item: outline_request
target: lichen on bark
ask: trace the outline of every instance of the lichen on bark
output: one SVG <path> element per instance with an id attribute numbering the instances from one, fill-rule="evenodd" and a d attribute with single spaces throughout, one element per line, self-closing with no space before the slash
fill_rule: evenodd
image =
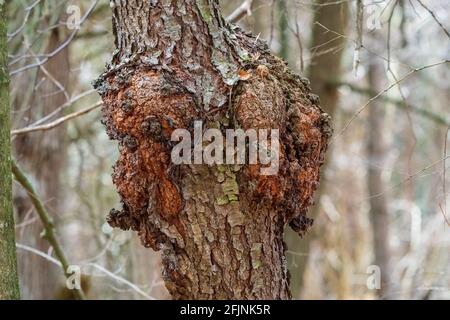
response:
<path id="1" fill-rule="evenodd" d="M 289 224 L 302 235 L 311 224 L 306 212 L 318 183 L 319 171 L 331 132 L 329 118 L 319 107 L 317 97 L 311 94 L 307 80 L 291 72 L 284 61 L 270 54 L 267 45 L 239 28 L 222 20 L 217 0 L 134 0 L 113 2 L 113 22 L 117 48 L 111 63 L 95 84 L 104 101 L 103 120 L 110 138 L 120 141 L 120 156 L 114 168 L 113 180 L 124 204 L 122 210 L 112 210 L 107 220 L 113 227 L 137 230 L 144 245 L 162 251 L 164 281 L 175 299 L 290 299 L 283 237 L 284 227 Z M 183 128 L 192 132 L 196 120 L 202 120 L 206 127 L 220 129 L 224 136 L 227 129 L 278 129 L 280 133 L 280 169 L 278 175 L 266 176 L 260 174 L 261 164 L 235 165 L 173 165 L 169 156 L 174 144 L 169 138 L 175 129 Z"/>

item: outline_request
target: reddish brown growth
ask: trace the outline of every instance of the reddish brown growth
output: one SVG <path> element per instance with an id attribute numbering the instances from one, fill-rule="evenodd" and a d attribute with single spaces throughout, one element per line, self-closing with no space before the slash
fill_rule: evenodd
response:
<path id="1" fill-rule="evenodd" d="M 110 137 L 120 142 L 120 156 L 114 168 L 113 179 L 123 202 L 122 211 L 112 210 L 108 220 L 112 226 L 138 231 L 144 245 L 163 251 L 164 279 L 169 290 L 175 298 L 206 299 L 286 299 L 290 297 L 283 239 L 284 228 L 288 224 L 302 235 L 313 223 L 306 215 L 319 181 L 319 171 L 331 132 L 328 116 L 320 110 L 317 97 L 311 94 L 307 80 L 291 73 L 284 62 L 270 54 L 263 43 L 237 29 L 229 29 L 223 34 L 216 29 L 226 28 L 218 14 L 216 1 L 207 1 L 214 8 L 212 21 L 203 21 L 194 0 L 176 0 L 164 6 L 157 0 L 146 17 L 145 12 L 131 19 L 126 8 L 118 7 L 115 14 L 120 32 L 119 51 L 109 69 L 96 84 L 104 102 L 104 122 Z M 194 120 L 201 120 L 206 126 L 217 128 L 224 134 L 226 129 L 280 129 L 280 165 L 278 175 L 261 176 L 261 165 L 232 166 L 228 165 L 173 165 L 170 156 L 174 143 L 169 140 L 174 129 L 188 129 L 192 135 Z M 159 46 L 142 52 L 134 52 L 143 42 L 136 42 L 142 35 L 139 29 L 142 24 L 126 23 L 134 20 L 152 21 L 161 34 L 153 30 L 145 44 Z M 244 51 L 253 59 L 240 60 L 239 53 Z M 175 15 L 184 10 L 192 21 Z M 170 32 L 165 32 L 164 23 L 170 23 Z M 175 27 L 176 23 L 185 23 L 182 28 Z M 232 57 L 231 61 L 222 61 L 226 57 Z"/>
<path id="2" fill-rule="evenodd" d="M 109 80 L 112 86 L 122 85 L 117 90 L 111 91 L 104 97 L 104 122 L 111 137 L 120 141 L 120 156 L 114 168 L 113 180 L 123 201 L 124 207 L 122 214 L 113 210 L 109 220 L 112 225 L 127 229 L 131 228 L 141 232 L 143 243 L 157 248 L 155 240 L 160 234 L 149 234 L 146 230 L 152 227 L 148 215 L 153 213 L 175 225 L 176 218 L 183 206 L 182 196 L 173 176 L 170 155 L 170 138 L 172 131 L 176 128 L 188 128 L 195 114 L 194 109 L 194 104 L 190 95 L 179 92 L 167 92 L 163 90 L 166 79 L 152 71 L 136 72 L 125 85 L 115 83 L 116 79 Z"/>

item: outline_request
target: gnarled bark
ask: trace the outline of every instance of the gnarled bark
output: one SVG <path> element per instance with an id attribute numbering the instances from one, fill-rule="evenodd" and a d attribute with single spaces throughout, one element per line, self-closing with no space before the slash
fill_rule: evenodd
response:
<path id="1" fill-rule="evenodd" d="M 104 101 L 104 122 L 110 137 L 120 142 L 120 156 L 114 168 L 113 180 L 123 201 L 122 211 L 112 210 L 107 221 L 113 226 L 137 231 L 144 245 L 163 252 L 164 281 L 175 299 L 287 299 L 291 297 L 285 259 L 284 228 L 288 224 L 302 234 L 313 222 L 304 215 L 318 183 L 319 170 L 331 131 L 328 117 L 317 104 L 318 98 L 311 94 L 307 80 L 290 72 L 285 63 L 270 54 L 265 44 L 222 19 L 217 0 L 130 0 L 113 2 L 113 25 L 117 47 L 111 63 L 95 84 Z M 196 120 L 201 120 L 208 128 L 227 129 L 280 129 L 280 169 L 277 175 L 268 176 L 260 175 L 261 165 L 174 165 L 169 155 L 174 145 L 170 138 L 174 129 L 183 128 L 192 131 Z"/>

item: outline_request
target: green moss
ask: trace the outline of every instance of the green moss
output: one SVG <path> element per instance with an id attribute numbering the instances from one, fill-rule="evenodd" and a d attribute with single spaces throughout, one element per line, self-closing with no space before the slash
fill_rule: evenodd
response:
<path id="1" fill-rule="evenodd" d="M 224 193 L 228 195 L 233 194 L 239 194 L 239 188 L 238 184 L 236 180 L 232 178 L 227 178 L 225 182 L 222 185 L 222 186 Z"/>
<path id="2" fill-rule="evenodd" d="M 217 180 L 219 183 L 223 183 L 225 180 L 225 176 L 223 172 L 219 172 L 217 175 Z"/>
<path id="3" fill-rule="evenodd" d="M 223 193 L 217 200 L 218 205 L 226 205 L 231 203 L 235 203 L 239 201 L 239 185 L 237 181 L 236 174 L 232 171 L 236 170 L 236 166 L 222 165 L 218 165 L 217 168 L 217 172 L 216 174 L 217 180 L 221 185 Z"/>
<path id="4" fill-rule="evenodd" d="M 222 195 L 224 196 L 219 196 L 221 197 L 217 198 L 217 204 L 220 205 L 227 205 L 229 202 L 229 200 L 227 196 L 226 195 Z"/>

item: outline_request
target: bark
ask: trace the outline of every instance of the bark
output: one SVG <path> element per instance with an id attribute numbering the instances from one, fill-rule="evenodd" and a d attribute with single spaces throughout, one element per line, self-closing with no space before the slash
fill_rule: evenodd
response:
<path id="1" fill-rule="evenodd" d="M 368 122 L 367 155 L 369 160 L 367 170 L 368 172 L 367 181 L 370 206 L 370 215 L 372 224 L 374 247 L 374 264 L 380 267 L 381 275 L 381 287 L 378 293 L 380 297 L 384 297 L 389 291 L 391 281 L 390 279 L 392 270 L 390 263 L 391 250 L 389 245 L 390 233 L 388 202 L 385 191 L 386 189 L 382 176 L 386 155 L 385 122 L 385 107 L 382 102 L 376 101 L 368 107 Z M 382 80 L 385 77 L 383 65 L 373 61 L 369 67 L 368 72 L 369 87 L 379 92 L 385 87 Z"/>
<path id="2" fill-rule="evenodd" d="M 61 125 L 53 130 L 22 135 L 16 138 L 14 145 L 16 158 L 35 181 L 36 188 L 45 202 L 48 209 L 54 216 L 57 224 L 57 215 L 61 212 L 60 207 L 62 193 L 60 175 L 65 163 L 66 146 L 65 141 L 66 125 Z M 42 69 L 37 72 L 36 83 L 36 89 L 31 100 L 31 106 L 23 114 L 20 110 L 16 114 L 21 119 L 16 119 L 20 127 L 24 127 L 50 113 L 67 101 L 61 86 L 68 91 L 70 70 L 69 65 L 69 50 L 65 48 L 43 65 L 46 73 Z M 63 285 L 63 277 L 57 277 L 60 273 L 57 267 L 51 265 L 40 257 L 21 250 L 18 256 L 24 299 L 53 299 L 58 288 Z M 43 227 L 39 220 L 18 230 L 17 238 L 19 242 L 45 252 L 48 252 L 48 242 L 41 235 Z M 18 189 L 14 196 L 14 202 L 19 220 L 26 220 L 30 218 L 28 214 L 32 206 L 25 191 Z M 63 33 L 63 28 L 56 28 L 51 31 L 46 48 L 46 52 L 51 52 L 60 46 L 66 37 Z M 17 110 L 21 104 L 22 100 L 19 96 L 15 103 Z M 29 75 L 24 73 L 24 81 L 31 81 Z"/>
<path id="3" fill-rule="evenodd" d="M 6 5 L 3 1 L 0 5 L 0 300 L 9 299 L 20 299 L 18 276 L 17 271 L 14 221 L 12 205 L 11 156 L 10 127 L 9 88 L 8 59 L 7 36 Z"/>
<path id="4" fill-rule="evenodd" d="M 311 95 L 307 80 L 291 72 L 283 61 L 271 55 L 266 44 L 222 20 L 217 0 L 151 0 L 113 1 L 113 26 L 117 49 L 105 72 L 94 84 L 104 100 L 103 121 L 111 138 L 119 141 L 120 155 L 114 169 L 113 179 L 123 202 L 122 211 L 112 210 L 108 218 L 111 226 L 136 230 L 145 246 L 162 251 L 164 281 L 174 299 L 287 299 L 291 297 L 285 258 L 284 228 L 288 224 L 301 234 L 312 224 L 305 214 L 317 186 L 320 167 L 330 134 L 329 117 L 318 107 L 316 95 Z M 280 129 L 280 172 L 273 176 L 260 176 L 261 165 L 173 165 L 169 156 L 173 145 L 169 138 L 175 128 L 184 128 L 192 131 L 194 120 L 203 120 L 206 127 L 224 130 L 229 128 Z"/>
<path id="5" fill-rule="evenodd" d="M 314 7 L 315 13 L 312 22 L 311 51 L 312 58 L 308 73 L 311 83 L 312 91 L 316 93 L 320 98 L 320 103 L 324 110 L 333 118 L 337 111 L 339 100 L 339 94 L 337 86 L 333 85 L 334 81 L 339 81 L 342 74 L 342 62 L 343 46 L 345 42 L 344 38 L 338 36 L 337 34 L 345 34 L 348 21 L 348 4 L 346 1 L 322 0 L 316 0 Z M 308 261 L 308 255 L 310 248 L 310 242 L 314 239 L 313 233 L 307 235 L 300 243 L 294 234 L 288 234 L 287 241 L 290 248 L 295 252 L 301 254 L 291 258 L 296 260 L 291 269 L 292 277 L 292 287 L 294 291 L 294 297 L 299 297 L 303 286 L 303 278 Z M 326 182 L 325 177 L 322 177 L 321 184 L 316 196 L 316 203 L 320 203 L 320 196 L 324 191 L 326 187 Z M 320 204 L 311 208 L 311 217 L 316 218 L 320 209 Z M 326 169 L 326 161 L 321 171 L 324 173 Z M 335 32 L 327 31 L 324 27 L 330 30 Z"/>

